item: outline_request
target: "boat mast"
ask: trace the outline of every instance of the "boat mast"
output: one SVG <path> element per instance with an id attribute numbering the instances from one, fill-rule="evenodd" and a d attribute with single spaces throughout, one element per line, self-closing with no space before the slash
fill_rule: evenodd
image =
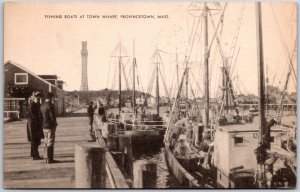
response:
<path id="1" fill-rule="evenodd" d="M 159 67 L 158 56 L 159 52 L 158 54 L 158 49 L 156 49 L 156 55 L 157 53 L 156 57 L 157 55 L 156 62 L 156 91 L 157 107 L 157 115 L 159 115 Z"/>
<path id="2" fill-rule="evenodd" d="M 188 62 L 187 57 L 185 58 L 186 64 L 186 68 L 187 72 L 186 77 L 186 98 L 188 103 Z"/>
<path id="3" fill-rule="evenodd" d="M 205 70 L 204 69 L 205 75 L 205 120 L 204 125 L 206 129 L 209 127 L 209 74 L 208 57 L 208 16 L 207 12 L 208 12 L 207 2 L 204 2 L 204 32 L 205 52 L 204 50 L 205 66 L 204 64 Z"/>
<path id="4" fill-rule="evenodd" d="M 179 80 L 178 67 L 178 58 L 177 47 L 176 50 L 176 66 L 177 80 L 177 86 L 179 89 Z"/>
<path id="5" fill-rule="evenodd" d="M 121 45 L 121 41 L 119 44 L 120 48 L 119 46 L 119 116 L 120 118 L 121 110 L 121 86 L 122 88 L 121 83 L 121 69 L 122 61 L 121 50 L 122 46 Z"/>
<path id="6" fill-rule="evenodd" d="M 259 146 L 262 146 L 262 150 L 258 150 L 257 156 L 258 156 L 262 157 L 258 159 L 259 169 L 259 173 L 260 178 L 258 178 L 258 183 L 259 187 L 262 187 L 262 182 L 264 169 L 263 168 L 264 164 L 264 160 L 262 156 L 264 155 L 266 149 L 265 147 L 266 143 L 266 139 L 264 138 L 265 134 L 265 116 L 264 112 L 265 110 L 264 101 L 265 97 L 264 86 L 264 68 L 263 49 L 262 28 L 261 2 L 257 2 L 256 5 L 256 28 L 257 42 L 258 48 L 257 47 L 258 71 L 259 69 L 258 77 L 258 87 L 259 99 L 258 103 L 259 117 Z"/>
<path id="7" fill-rule="evenodd" d="M 133 101 L 133 106 L 134 118 L 136 118 L 136 101 L 135 86 L 135 68 L 136 64 L 135 51 L 135 43 L 133 40 L 133 99 L 132 103 Z"/>

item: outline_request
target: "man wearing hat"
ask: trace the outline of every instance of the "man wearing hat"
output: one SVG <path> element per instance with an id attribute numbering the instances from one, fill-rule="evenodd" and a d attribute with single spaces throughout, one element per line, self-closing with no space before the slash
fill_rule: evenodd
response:
<path id="1" fill-rule="evenodd" d="M 34 91 L 28 100 L 28 115 L 27 130 L 27 134 L 28 140 L 31 144 L 31 156 L 33 160 L 37 160 L 42 159 L 39 154 L 38 148 L 41 143 L 41 139 L 43 138 L 42 119 L 42 117 L 40 111 L 40 101 L 39 103 L 40 98 L 40 94 L 38 91 Z"/>
<path id="2" fill-rule="evenodd" d="M 55 133 L 57 125 L 55 110 L 54 104 L 52 102 L 54 97 L 53 93 L 49 92 L 48 94 L 47 92 L 45 103 L 41 104 L 40 110 L 42 114 L 43 120 L 42 126 L 45 139 L 44 157 L 46 165 L 47 164 L 59 162 L 53 159 L 54 153 Z"/>

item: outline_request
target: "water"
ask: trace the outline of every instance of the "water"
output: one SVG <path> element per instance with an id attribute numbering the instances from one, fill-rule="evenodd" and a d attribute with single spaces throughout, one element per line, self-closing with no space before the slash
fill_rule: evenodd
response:
<path id="1" fill-rule="evenodd" d="M 144 160 L 144 159 L 153 161 L 157 163 L 157 178 L 156 183 L 157 181 L 157 188 L 181 188 L 180 184 L 178 184 L 178 182 L 174 176 L 168 168 L 166 163 L 164 149 L 163 147 L 155 149 L 147 150 L 147 152 L 144 151 L 140 153 L 137 153 L 133 154 L 133 155 L 136 160 Z"/>

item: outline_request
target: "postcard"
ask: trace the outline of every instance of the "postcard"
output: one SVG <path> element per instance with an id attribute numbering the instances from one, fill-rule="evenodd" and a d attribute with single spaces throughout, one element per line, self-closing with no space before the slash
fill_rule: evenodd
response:
<path id="1" fill-rule="evenodd" d="M 122 189 L 138 188 L 143 189 L 233 188 L 244 189 L 248 188 L 295 189 L 297 181 L 297 162 L 296 158 L 297 136 L 297 4 L 293 2 L 198 2 L 8 2 L 4 3 L 4 34 L 3 139 L 3 188 L 8 189 L 73 189 L 77 188 Z"/>

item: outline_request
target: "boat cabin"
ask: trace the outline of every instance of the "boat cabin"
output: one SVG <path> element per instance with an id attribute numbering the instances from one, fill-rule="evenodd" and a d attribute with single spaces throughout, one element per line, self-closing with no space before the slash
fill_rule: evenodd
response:
<path id="1" fill-rule="evenodd" d="M 226 188 L 238 188 L 239 186 L 245 188 L 247 186 L 251 187 L 253 182 L 251 180 L 255 173 L 257 169 L 257 162 L 256 157 L 255 150 L 258 146 L 259 132 L 258 125 L 254 124 L 234 124 L 232 125 L 217 127 L 214 142 L 214 163 L 217 168 L 217 182 L 219 187 Z M 281 128 L 272 127 L 271 132 L 271 147 L 281 148 L 281 136 L 286 133 Z M 234 178 L 239 174 L 241 178 Z M 237 179 L 240 180 L 236 183 Z"/>
<path id="2" fill-rule="evenodd" d="M 124 124 L 126 124 L 126 122 L 128 122 L 132 121 L 133 117 L 134 117 L 134 113 L 132 112 L 122 112 L 120 115 L 120 122 Z"/>

